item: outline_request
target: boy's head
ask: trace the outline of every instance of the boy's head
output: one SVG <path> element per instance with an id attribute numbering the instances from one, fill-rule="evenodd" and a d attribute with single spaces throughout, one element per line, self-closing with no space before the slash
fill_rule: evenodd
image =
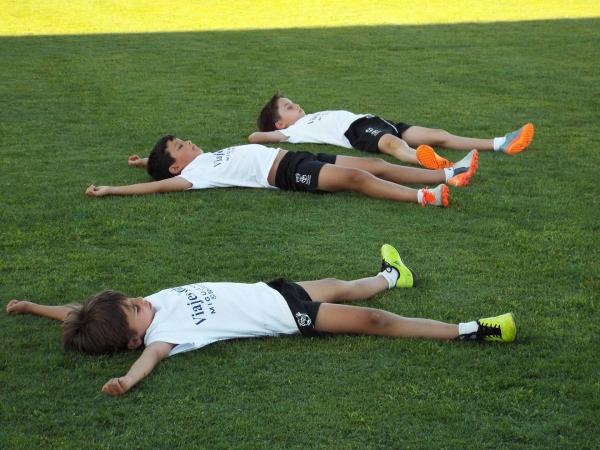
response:
<path id="1" fill-rule="evenodd" d="M 147 170 L 150 176 L 155 180 L 161 180 L 179 175 L 184 168 L 194 159 L 204 152 L 190 141 L 183 141 L 177 138 L 173 135 L 167 135 L 160 138 L 155 145 L 148 158 Z"/>
<path id="2" fill-rule="evenodd" d="M 297 104 L 293 103 L 290 99 L 283 97 L 281 93 L 276 93 L 266 104 L 261 111 L 257 122 L 257 126 L 260 131 L 267 132 L 284 129 L 294 124 L 296 121 L 305 116 L 304 110 Z"/>
<path id="3" fill-rule="evenodd" d="M 154 316 L 153 306 L 143 298 L 129 298 L 118 291 L 103 291 L 88 299 L 84 304 L 74 308 L 63 323 L 63 344 L 65 349 L 90 354 L 99 354 L 114 353 L 121 350 L 137 348 L 143 344 L 143 338 Z"/>

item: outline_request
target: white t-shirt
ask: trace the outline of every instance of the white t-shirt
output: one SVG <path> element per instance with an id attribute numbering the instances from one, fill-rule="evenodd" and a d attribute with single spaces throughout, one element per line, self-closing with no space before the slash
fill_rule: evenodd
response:
<path id="1" fill-rule="evenodd" d="M 191 189 L 200 189 L 222 187 L 243 187 L 266 188 L 276 188 L 267 182 L 269 172 L 276 157 L 279 149 L 256 144 L 229 147 L 212 153 L 204 153 L 198 156 L 183 169 L 180 176 L 192 184 Z"/>
<path id="2" fill-rule="evenodd" d="M 365 116 L 352 113 L 348 111 L 340 110 L 338 111 L 324 111 L 306 115 L 290 126 L 284 129 L 278 130 L 288 138 L 286 142 L 295 143 L 317 143 L 334 145 L 347 148 L 353 148 L 344 134 L 353 122 Z"/>
<path id="3" fill-rule="evenodd" d="M 194 350 L 220 340 L 300 333 L 291 311 L 281 294 L 264 283 L 260 282 L 253 284 L 231 283 L 200 283 L 167 289 L 145 297 L 154 307 L 155 315 L 144 337 L 145 346 L 157 341 L 175 344 L 168 356 L 179 353 Z"/>

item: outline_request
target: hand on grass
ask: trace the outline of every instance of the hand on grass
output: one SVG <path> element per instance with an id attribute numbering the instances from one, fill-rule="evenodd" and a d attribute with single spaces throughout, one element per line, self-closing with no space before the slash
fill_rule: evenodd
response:
<path id="1" fill-rule="evenodd" d="M 13 299 L 6 305 L 6 310 L 8 314 L 25 314 L 29 312 L 28 307 L 29 309 L 30 302 L 25 301 L 21 301 L 14 299 Z"/>
<path id="2" fill-rule="evenodd" d="M 147 166 L 147 158 L 141 158 L 139 155 L 135 154 L 128 157 L 128 166 L 131 167 L 142 168 L 146 168 Z"/>
<path id="3" fill-rule="evenodd" d="M 110 186 L 100 186 L 90 185 L 86 190 L 85 194 L 88 196 L 95 197 L 102 197 L 110 194 Z"/>
<path id="4" fill-rule="evenodd" d="M 115 396 L 119 396 L 125 394 L 131 387 L 131 383 L 130 379 L 126 376 L 118 378 L 111 378 L 103 387 L 101 391 L 109 395 Z"/>

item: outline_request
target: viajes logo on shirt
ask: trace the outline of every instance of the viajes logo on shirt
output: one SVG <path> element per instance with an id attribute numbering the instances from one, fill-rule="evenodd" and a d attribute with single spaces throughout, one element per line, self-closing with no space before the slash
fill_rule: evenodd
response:
<path id="1" fill-rule="evenodd" d="M 233 147 L 228 147 L 230 148 L 223 149 L 218 151 L 214 153 L 213 167 L 217 167 L 223 163 L 224 162 L 228 162 L 231 158 L 231 154 L 234 152 L 235 148 Z"/>
<path id="2" fill-rule="evenodd" d="M 310 124 L 311 124 L 317 121 L 319 121 L 321 120 L 328 115 L 328 112 L 326 111 L 322 112 L 319 112 L 311 114 L 310 115 L 310 119 L 305 123 Z"/>
<path id="3" fill-rule="evenodd" d="M 184 287 L 179 287 L 172 289 L 187 299 L 186 305 L 190 307 L 191 316 L 196 326 L 207 320 L 207 316 L 216 314 L 216 309 L 213 302 L 216 300 L 216 296 L 212 290 L 203 284 L 190 285 L 194 290 Z"/>

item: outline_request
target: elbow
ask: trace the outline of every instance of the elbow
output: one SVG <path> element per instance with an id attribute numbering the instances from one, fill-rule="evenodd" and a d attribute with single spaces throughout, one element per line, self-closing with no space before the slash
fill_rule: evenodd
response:
<path id="1" fill-rule="evenodd" d="M 257 138 L 257 133 L 253 133 L 248 136 L 248 140 L 249 142 L 255 144 L 253 143 L 257 143 L 260 141 Z"/>

